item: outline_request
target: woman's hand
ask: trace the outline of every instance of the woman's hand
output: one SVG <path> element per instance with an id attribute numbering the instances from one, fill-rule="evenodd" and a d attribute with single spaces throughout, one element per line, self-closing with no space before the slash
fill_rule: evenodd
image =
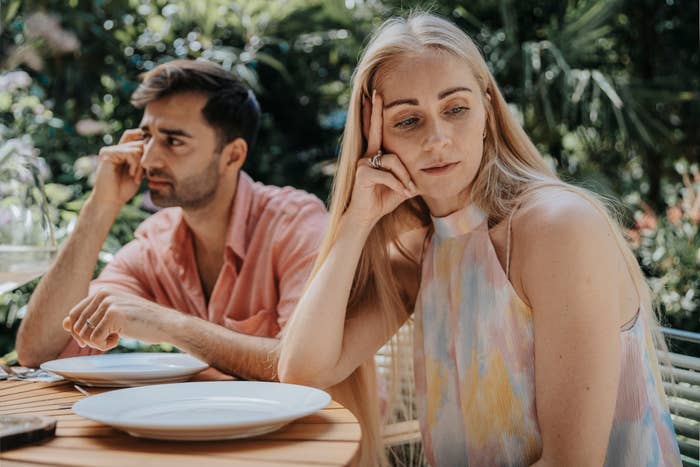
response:
<path id="1" fill-rule="evenodd" d="M 371 227 L 385 215 L 394 210 L 402 203 L 408 199 L 418 195 L 417 189 L 404 165 L 396 154 L 382 154 L 381 159 L 381 168 L 373 168 L 369 160 L 381 151 L 382 141 L 383 107 L 382 97 L 374 92 L 370 103 L 368 99 L 363 99 L 363 132 L 368 141 L 366 154 L 358 161 L 351 199 L 345 214 L 351 219 L 353 224 L 358 223 L 364 226 Z"/>

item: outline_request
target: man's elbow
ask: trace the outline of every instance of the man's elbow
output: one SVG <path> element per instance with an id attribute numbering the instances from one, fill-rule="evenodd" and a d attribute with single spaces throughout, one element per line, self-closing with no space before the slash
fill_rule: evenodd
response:
<path id="1" fill-rule="evenodd" d="M 37 368 L 43 363 L 57 357 L 55 356 L 47 355 L 41 346 L 36 346 L 36 339 L 26 333 L 28 332 L 21 325 L 17 335 L 15 347 L 17 354 L 17 358 L 21 366 L 32 368 Z"/>
<path id="2" fill-rule="evenodd" d="M 16 346 L 17 357 L 20 365 L 30 368 L 37 368 L 46 360 L 41 358 L 33 347 L 27 343 L 27 339 L 22 338 L 18 335 Z"/>

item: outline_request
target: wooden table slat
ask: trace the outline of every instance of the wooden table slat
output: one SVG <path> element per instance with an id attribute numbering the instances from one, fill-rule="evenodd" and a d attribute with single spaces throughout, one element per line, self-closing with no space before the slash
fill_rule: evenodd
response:
<path id="1" fill-rule="evenodd" d="M 47 394 L 31 397 L 33 396 L 18 397 L 17 399 L 13 399 L 11 402 L 5 401 L 1 404 L 6 405 L 12 404 L 11 405 L 18 408 L 25 405 L 38 405 L 44 402 L 51 403 L 56 403 L 59 401 L 66 401 L 64 400 L 74 401 L 81 400 L 84 396 L 76 391 L 73 392 L 57 393 L 51 394 Z"/>
<path id="2" fill-rule="evenodd" d="M 2 459 L 1 467 L 61 467 L 56 464 L 52 463 L 47 463 L 25 462 L 19 461 L 6 459 Z"/>
<path id="3" fill-rule="evenodd" d="M 151 467 L 167 467 L 188 466 L 206 464 L 207 467 L 279 467 L 280 462 L 259 461 L 252 459 L 241 460 L 226 458 L 207 457 L 206 461 L 200 456 L 196 456 L 177 454 L 159 454 L 155 455 L 122 451 L 115 455 L 108 455 L 104 452 L 95 450 L 80 450 L 78 455 L 75 449 L 52 448 L 49 444 L 22 448 L 2 453 L 1 459 L 15 460 L 44 463 L 48 462 L 63 466 L 88 467 L 102 466 L 107 467 L 123 467 L 127 465 L 147 465 Z"/>
<path id="4" fill-rule="evenodd" d="M 354 443 L 346 442 L 306 441 L 302 442 L 286 441 L 269 441 L 257 439 L 250 439 L 243 443 L 237 440 L 227 441 L 188 443 L 183 444 L 164 441 L 138 439 L 123 435 L 107 439 L 101 438 L 59 438 L 51 442 L 51 447 L 98 450 L 108 455 L 112 453 L 116 455 L 125 450 L 150 454 L 179 454 L 208 456 L 241 459 L 273 460 L 279 462 L 303 462 L 342 465 L 345 459 L 352 455 L 356 447 Z"/>

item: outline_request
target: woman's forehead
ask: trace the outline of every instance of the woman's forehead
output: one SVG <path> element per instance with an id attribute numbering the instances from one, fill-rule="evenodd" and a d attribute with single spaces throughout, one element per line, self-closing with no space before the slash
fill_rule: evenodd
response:
<path id="1" fill-rule="evenodd" d="M 379 69 L 375 79 L 375 88 L 381 93 L 385 103 L 395 99 L 438 97 L 441 92 L 447 89 L 462 87 L 470 89 L 473 93 L 477 93 L 480 88 L 471 68 L 465 59 L 446 53 L 435 53 L 433 50 L 418 54 L 412 54 L 396 58 Z"/>

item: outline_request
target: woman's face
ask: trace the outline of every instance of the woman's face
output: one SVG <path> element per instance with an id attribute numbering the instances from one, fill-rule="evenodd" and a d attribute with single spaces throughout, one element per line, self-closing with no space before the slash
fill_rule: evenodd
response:
<path id="1" fill-rule="evenodd" d="M 396 154 L 405 165 L 423 198 L 434 216 L 445 216 L 463 207 L 469 200 L 469 190 L 482 159 L 486 115 L 482 93 L 476 79 L 465 61 L 448 54 L 431 51 L 399 61 L 378 77 L 378 91 L 384 101 L 382 143 L 384 152 Z"/>

